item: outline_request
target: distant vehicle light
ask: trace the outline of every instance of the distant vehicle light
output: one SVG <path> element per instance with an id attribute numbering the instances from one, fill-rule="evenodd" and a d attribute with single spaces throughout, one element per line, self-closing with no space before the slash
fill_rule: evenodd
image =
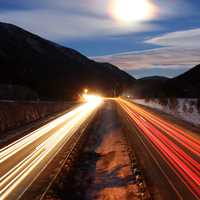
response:
<path id="1" fill-rule="evenodd" d="M 88 89 L 84 89 L 84 93 L 87 94 L 88 93 Z"/>
<path id="2" fill-rule="evenodd" d="M 83 94 L 83 97 L 85 101 L 93 103 L 100 103 L 104 100 L 103 99 L 101 96 L 95 95 L 91 95 Z"/>

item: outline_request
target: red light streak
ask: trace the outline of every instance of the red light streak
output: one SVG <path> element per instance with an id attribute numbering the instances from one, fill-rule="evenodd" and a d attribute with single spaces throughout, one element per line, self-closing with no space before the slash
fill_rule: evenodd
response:
<path id="1" fill-rule="evenodd" d="M 186 133 L 180 129 L 161 119 L 154 115 L 149 113 L 137 106 L 127 101 L 121 99 L 117 101 L 135 123 L 143 136 L 152 144 L 154 148 L 168 164 L 170 168 L 171 168 L 186 186 L 199 200 L 200 196 L 200 163 L 191 156 L 191 154 L 199 158 L 200 156 L 200 143 L 198 139 Z M 190 151 L 189 155 L 182 147 Z"/>

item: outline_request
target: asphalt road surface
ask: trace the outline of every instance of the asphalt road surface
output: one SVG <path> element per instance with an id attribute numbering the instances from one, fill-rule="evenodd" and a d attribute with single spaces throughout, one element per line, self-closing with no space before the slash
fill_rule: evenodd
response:
<path id="1" fill-rule="evenodd" d="M 154 193 L 156 199 L 183 199 L 187 200 L 200 199 L 200 139 L 199 135 L 178 127 L 168 121 L 164 120 L 157 115 L 148 112 L 144 109 L 128 101 L 121 99 L 116 100 L 123 110 L 123 117 L 127 114 L 129 122 L 137 129 L 133 132 L 135 143 L 135 148 L 139 149 L 139 156 L 145 156 L 140 160 L 145 160 L 144 163 L 148 168 L 145 173 L 147 177 L 151 179 L 151 183 L 156 185 L 158 191 Z M 154 166 L 149 163 L 153 162 L 156 166 L 156 171 Z"/>
<path id="2" fill-rule="evenodd" d="M 149 112 L 145 109 L 126 100 L 120 98 L 108 100 L 117 103 L 120 109 L 122 123 L 128 123 L 132 128 L 129 136 L 135 150 L 142 165 L 147 182 L 154 199 L 174 200 L 179 199 L 187 200 L 200 199 L 200 136 L 196 134 L 179 127 L 155 114 Z M 32 185 L 35 180 L 42 174 L 47 166 L 68 142 L 80 128 L 82 124 L 86 123 L 95 112 L 100 105 L 101 101 L 92 101 L 82 105 L 50 122 L 38 129 L 30 133 L 5 147 L 0 150 L 0 200 L 6 199 L 13 200 L 20 199 L 23 195 Z"/>
<path id="3" fill-rule="evenodd" d="M 32 132 L 18 140 L 5 147 L 0 150 L 0 200 L 4 199 L 15 200 L 20 198 L 31 185 L 36 178 L 40 175 L 55 156 L 63 147 L 70 139 L 80 127 L 84 123 L 85 123 L 99 106 L 100 106 L 101 102 L 99 100 L 94 102 L 87 102 L 68 113 L 50 122 L 37 130 Z"/>

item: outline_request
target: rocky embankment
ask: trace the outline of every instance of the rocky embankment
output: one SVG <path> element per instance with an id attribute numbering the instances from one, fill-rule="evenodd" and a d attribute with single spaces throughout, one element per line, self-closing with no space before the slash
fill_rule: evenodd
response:
<path id="1" fill-rule="evenodd" d="M 0 102 L 0 133 L 4 132 L 23 126 L 35 121 L 42 119 L 50 115 L 56 114 L 56 113 L 64 111 L 65 109 L 69 107 L 70 103 L 60 102 L 7 102 L 3 101 L 5 102 Z"/>

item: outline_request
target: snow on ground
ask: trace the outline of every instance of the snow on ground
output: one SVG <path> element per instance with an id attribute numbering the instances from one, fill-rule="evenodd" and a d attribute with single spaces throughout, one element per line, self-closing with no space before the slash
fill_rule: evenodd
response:
<path id="1" fill-rule="evenodd" d="M 97 200 L 138 200 L 140 199 L 138 195 L 139 193 L 138 187 L 134 179 L 131 168 L 130 159 L 127 150 L 127 145 L 122 132 L 122 127 L 118 124 L 117 119 L 116 113 L 113 113 L 113 108 L 109 104 L 102 114 L 101 124 L 96 133 L 98 144 L 95 148 L 93 146 L 93 151 L 99 155 L 99 157 L 95 164 L 95 170 L 89 172 L 92 177 L 91 182 L 87 187 L 86 196 L 88 200 L 94 199 Z M 91 144 L 90 147 L 91 150 Z"/>
<path id="2" fill-rule="evenodd" d="M 67 199 L 96 200 L 140 200 L 141 192 L 137 183 L 135 175 L 133 174 L 127 141 L 124 136 L 124 130 L 116 110 L 113 103 L 109 102 L 97 113 L 97 117 L 88 131 L 88 137 L 83 149 L 78 160 L 74 166 L 74 169 L 68 174 L 62 173 L 58 181 L 52 188 L 48 195 L 49 200 Z"/>
<path id="3" fill-rule="evenodd" d="M 164 112 L 172 115 L 176 117 L 184 120 L 193 124 L 197 126 L 200 126 L 200 110 L 198 110 L 198 99 L 165 99 L 163 103 L 163 100 L 156 99 L 148 100 L 148 101 L 144 99 L 135 99 L 134 102 L 138 104 L 144 105 L 148 107 L 163 111 Z"/>

